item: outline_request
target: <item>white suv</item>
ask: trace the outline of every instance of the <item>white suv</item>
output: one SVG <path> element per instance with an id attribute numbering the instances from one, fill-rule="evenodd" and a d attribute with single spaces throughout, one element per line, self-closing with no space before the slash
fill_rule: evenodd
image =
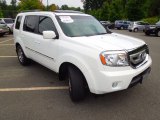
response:
<path id="1" fill-rule="evenodd" d="M 107 32 L 105 28 L 93 17 L 89 15 L 79 12 L 69 11 L 57 11 L 53 12 L 31 12 L 21 13 L 17 15 L 15 24 L 14 29 L 14 37 L 17 55 L 20 63 L 25 66 L 29 64 L 31 59 L 41 64 L 59 74 L 59 80 L 68 80 L 69 86 L 69 92 L 72 100 L 77 101 L 81 100 L 85 97 L 87 88 L 91 92 L 97 94 L 102 94 L 126 89 L 138 83 L 142 83 L 142 80 L 150 73 L 152 60 L 151 59 L 148 48 L 144 41 L 131 37 L 115 33 Z"/>

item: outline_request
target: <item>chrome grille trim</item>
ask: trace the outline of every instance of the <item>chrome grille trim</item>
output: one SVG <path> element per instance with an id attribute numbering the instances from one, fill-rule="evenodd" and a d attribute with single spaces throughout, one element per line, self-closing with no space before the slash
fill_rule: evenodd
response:
<path id="1" fill-rule="evenodd" d="M 148 47 L 147 45 L 144 45 L 135 49 L 130 50 L 126 53 L 128 53 L 128 60 L 131 67 L 135 69 L 138 68 L 143 65 L 148 61 L 148 56 L 149 52 Z"/>

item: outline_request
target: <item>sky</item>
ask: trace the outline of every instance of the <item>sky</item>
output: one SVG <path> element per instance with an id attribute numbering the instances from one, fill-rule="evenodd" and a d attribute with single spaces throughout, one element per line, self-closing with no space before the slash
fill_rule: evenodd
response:
<path id="1" fill-rule="evenodd" d="M 49 6 L 51 4 L 55 4 L 59 6 L 61 6 L 65 4 L 69 6 L 70 7 L 79 7 L 83 8 L 83 2 L 82 4 L 81 0 L 48 0 Z M 46 5 L 47 5 L 47 0 L 43 0 L 43 4 Z M 10 5 L 11 0 L 6 0 L 8 5 L 9 3 Z M 17 0 L 17 1 L 18 1 L 19 0 Z"/>

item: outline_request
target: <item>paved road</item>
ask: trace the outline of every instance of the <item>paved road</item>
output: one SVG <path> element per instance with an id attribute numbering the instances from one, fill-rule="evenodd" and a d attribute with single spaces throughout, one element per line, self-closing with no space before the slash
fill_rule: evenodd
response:
<path id="1" fill-rule="evenodd" d="M 67 83 L 59 81 L 57 75 L 53 72 L 34 62 L 30 67 L 22 67 L 18 62 L 13 44 L 12 36 L 1 37 L 0 40 L 0 120 L 156 120 L 160 119 L 160 86 L 159 88 L 160 80 L 160 67 L 159 63 L 160 59 L 160 37 L 147 37 L 142 33 L 131 33 L 127 31 L 123 31 L 114 30 L 114 32 L 120 33 L 139 38 L 143 39 L 149 46 L 151 55 L 153 60 L 152 71 L 150 76 L 148 80 L 144 81 L 143 85 L 138 85 L 133 88 L 126 90 L 118 92 L 112 93 L 97 97 L 91 94 L 82 102 L 78 103 L 74 103 L 70 100 L 67 89 Z"/>

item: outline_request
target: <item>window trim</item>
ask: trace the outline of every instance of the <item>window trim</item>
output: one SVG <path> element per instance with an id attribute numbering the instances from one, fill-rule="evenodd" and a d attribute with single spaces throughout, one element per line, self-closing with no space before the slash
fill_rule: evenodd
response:
<path id="1" fill-rule="evenodd" d="M 16 30 L 20 30 L 20 28 L 22 21 L 23 16 L 18 16 L 15 23 L 15 28 Z M 20 17 L 21 17 L 20 23 L 18 28 L 16 28 L 17 24 L 17 22 Z"/>
<path id="2" fill-rule="evenodd" d="M 23 31 L 35 34 L 39 34 L 37 32 L 37 28 L 39 20 L 39 15 L 26 15 L 24 18 L 23 27 Z M 26 20 L 28 16 L 33 16 L 38 17 L 38 22 L 36 22 L 35 27 L 35 28 L 34 32 L 28 31 L 24 29 L 24 27 Z"/>
<path id="3" fill-rule="evenodd" d="M 39 34 L 39 29 L 40 17 L 47 17 L 51 19 L 55 28 L 55 31 L 54 31 L 57 37 L 54 39 L 59 39 L 59 35 L 55 24 L 51 17 L 49 16 L 39 15 L 39 20 L 37 26 L 37 34 L 44 36 L 40 33 Z"/>
<path id="4" fill-rule="evenodd" d="M 40 34 L 38 28 L 39 30 L 39 25 L 40 17 L 47 17 L 51 19 L 55 27 L 55 31 L 54 31 L 57 37 L 54 39 L 59 39 L 59 35 L 55 24 L 52 18 L 51 17 L 46 15 L 47 16 L 43 15 L 25 15 L 24 17 L 22 30 L 26 32 L 28 32 L 34 34 L 41 35 L 42 36 L 44 35 Z M 28 31 L 24 29 L 24 27 L 27 16 L 34 16 L 38 17 L 37 20 L 38 18 L 38 22 L 36 22 L 35 29 L 35 31 L 33 32 Z"/>

